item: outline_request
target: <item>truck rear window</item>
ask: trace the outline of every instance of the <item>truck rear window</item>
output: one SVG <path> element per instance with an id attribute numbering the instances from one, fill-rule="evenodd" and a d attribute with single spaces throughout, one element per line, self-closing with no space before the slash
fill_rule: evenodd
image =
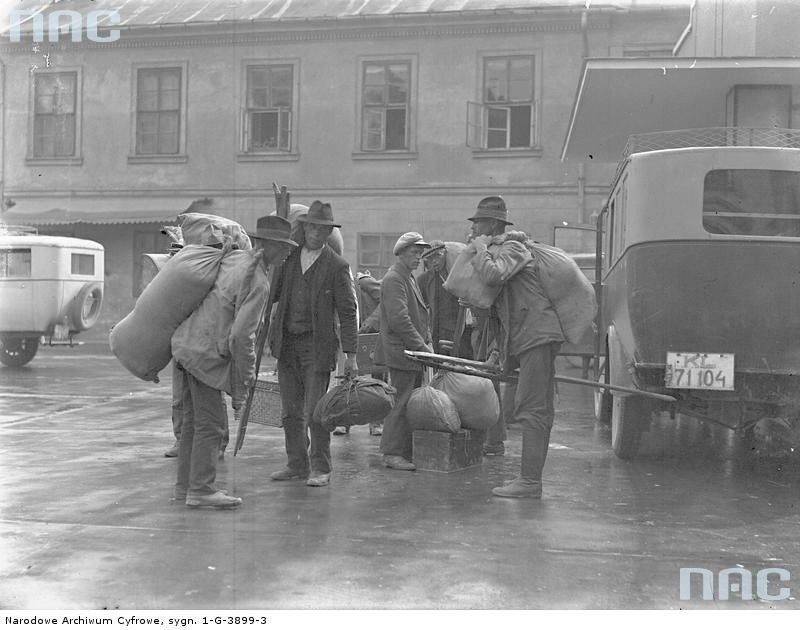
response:
<path id="1" fill-rule="evenodd" d="M 31 277 L 31 248 L 10 248 L 8 249 L 0 249 L 0 277 L 9 278 L 27 278 Z"/>
<path id="2" fill-rule="evenodd" d="M 95 274 L 94 260 L 94 256 L 90 254 L 81 254 L 71 253 L 71 273 L 74 275 L 84 275 L 91 276 Z"/>
<path id="3" fill-rule="evenodd" d="M 707 232 L 717 234 L 800 237 L 800 173 L 794 171 L 748 169 L 722 169 L 709 171 L 704 180 L 703 213 L 703 227 Z"/>

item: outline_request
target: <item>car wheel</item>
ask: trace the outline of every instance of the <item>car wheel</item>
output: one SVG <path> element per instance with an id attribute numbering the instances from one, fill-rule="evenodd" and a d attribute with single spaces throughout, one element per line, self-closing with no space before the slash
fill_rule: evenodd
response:
<path id="1" fill-rule="evenodd" d="M 638 452 L 642 435 L 649 427 L 652 413 L 654 409 L 652 401 L 646 397 L 633 395 L 628 397 L 612 396 L 613 400 L 611 419 L 612 447 L 616 455 L 621 459 L 632 459 Z"/>
<path id="2" fill-rule="evenodd" d="M 39 337 L 14 338 L 4 337 L 0 339 L 0 362 L 9 367 L 22 367 L 33 359 L 38 350 L 39 344 Z"/>
<path id="3" fill-rule="evenodd" d="M 99 283 L 91 283 L 84 286 L 77 295 L 73 301 L 70 313 L 70 319 L 72 323 L 73 330 L 80 331 L 87 330 L 96 324 L 99 317 L 102 304 L 103 294 L 103 286 Z"/>

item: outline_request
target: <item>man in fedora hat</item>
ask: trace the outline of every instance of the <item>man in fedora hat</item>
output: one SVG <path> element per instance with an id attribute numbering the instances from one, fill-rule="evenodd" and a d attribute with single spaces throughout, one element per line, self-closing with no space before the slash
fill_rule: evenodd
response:
<path id="1" fill-rule="evenodd" d="M 274 298 L 277 306 L 269 332 L 271 353 L 278 360 L 278 376 L 282 405 L 282 420 L 288 461 L 286 467 L 270 475 L 273 481 L 306 480 L 306 486 L 328 486 L 331 477 L 330 432 L 321 425 L 311 421 L 316 404 L 328 389 L 331 373 L 336 367 L 339 344 L 346 356 L 344 370 L 346 376 L 357 376 L 357 312 L 354 286 L 348 263 L 343 257 L 335 253 L 326 242 L 334 227 L 342 227 L 334 222 L 331 205 L 317 200 L 312 203 L 307 213 L 298 217 L 302 230 L 301 246 L 287 258 L 276 278 Z"/>
<path id="2" fill-rule="evenodd" d="M 554 361 L 564 339 L 556 312 L 541 284 L 536 263 L 523 241 L 528 237 L 521 233 L 512 238 L 504 233 L 507 225 L 513 225 L 508 219 L 506 206 L 502 197 L 493 196 L 482 199 L 472 220 L 470 246 L 477 250 L 472 264 L 481 280 L 490 285 L 503 285 L 492 307 L 492 315 L 499 321 L 498 350 L 506 373 L 519 369 L 519 381 L 513 396 L 513 414 L 508 413 L 509 421 L 522 424 L 522 453 L 520 474 L 516 479 L 491 491 L 497 496 L 513 498 L 540 498 L 542 494 L 542 471 L 548 451 L 549 439 L 554 417 Z"/>
<path id="3" fill-rule="evenodd" d="M 389 367 L 391 384 L 397 391 L 394 407 L 385 418 L 380 447 L 385 467 L 401 470 L 416 470 L 412 460 L 412 433 L 404 411 L 414 388 L 421 386 L 422 366 L 405 357 L 404 350 L 432 352 L 428 308 L 412 274 L 419 265 L 423 252 L 430 246 L 419 233 L 410 232 L 402 235 L 395 244 L 393 252 L 398 260 L 386 273 L 381 282 L 380 319 L 380 330 L 375 352 L 375 363 Z"/>
<path id="4" fill-rule="evenodd" d="M 178 456 L 177 479 L 173 497 L 191 507 L 235 508 L 242 503 L 241 499 L 227 494 L 215 486 L 217 456 L 226 427 L 227 415 L 221 392 L 229 393 L 236 410 L 243 404 L 246 390 L 255 383 L 256 350 L 255 345 L 256 334 L 269 293 L 268 266 L 280 264 L 297 245 L 290 237 L 291 224 L 277 215 L 258 218 L 256 230 L 248 235 L 255 243 L 251 250 L 235 249 L 223 255 L 215 281 L 210 291 L 197 308 L 176 330 L 172 338 L 172 352 L 180 382 L 183 415 Z"/>

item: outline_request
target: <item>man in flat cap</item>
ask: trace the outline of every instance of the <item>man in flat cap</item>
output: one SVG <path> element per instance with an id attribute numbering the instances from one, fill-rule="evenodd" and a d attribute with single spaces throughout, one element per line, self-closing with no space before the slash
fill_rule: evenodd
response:
<path id="1" fill-rule="evenodd" d="M 229 495 L 215 487 L 218 454 L 227 426 L 227 414 L 221 391 L 230 394 L 235 409 L 242 407 L 248 388 L 255 383 L 256 352 L 255 341 L 269 292 L 268 267 L 281 263 L 298 244 L 290 238 L 291 226 L 287 220 L 276 216 L 258 218 L 256 230 L 248 235 L 254 244 L 254 249 L 237 249 L 224 254 L 213 287 L 194 312 L 176 330 L 170 342 L 182 393 L 182 418 L 174 499 L 185 502 L 188 507 L 234 508 L 242 503 L 240 498 Z"/>
<path id="2" fill-rule="evenodd" d="M 400 470 L 416 470 L 412 460 L 412 434 L 405 412 L 406 405 L 414 388 L 421 385 L 423 367 L 405 357 L 404 350 L 432 352 L 427 305 L 416 283 L 412 273 L 419 265 L 423 252 L 430 246 L 419 233 L 409 232 L 402 235 L 395 244 L 393 252 L 398 261 L 386 272 L 381 282 L 380 319 L 380 330 L 375 352 L 375 363 L 389 367 L 390 381 L 397 391 L 394 407 L 384 420 L 384 425 L 380 448 L 385 466 Z"/>
<path id="3" fill-rule="evenodd" d="M 307 486 L 320 487 L 329 485 L 332 468 L 330 452 L 330 432 L 320 424 L 311 421 L 316 404 L 328 389 L 331 372 L 335 369 L 340 342 L 345 356 L 344 372 L 346 376 L 357 376 L 357 311 L 354 284 L 347 261 L 333 251 L 326 242 L 334 227 L 342 227 L 335 223 L 330 203 L 314 201 L 306 214 L 298 217 L 303 233 L 301 245 L 287 258 L 276 279 L 274 298 L 277 306 L 269 334 L 271 352 L 278 362 L 278 377 L 282 403 L 282 419 L 288 461 L 286 467 L 270 475 L 273 481 L 304 480 Z"/>
<path id="4" fill-rule="evenodd" d="M 513 414 L 508 414 L 511 422 L 522 424 L 522 447 L 521 470 L 517 478 L 503 486 L 491 490 L 495 495 L 512 498 L 540 498 L 542 494 L 542 471 L 548 451 L 549 439 L 554 417 L 554 361 L 564 339 L 556 312 L 541 284 L 536 263 L 524 242 L 504 237 L 506 226 L 511 225 L 504 200 L 496 195 L 481 199 L 476 213 L 469 219 L 472 223 L 470 246 L 475 248 L 476 254 L 472 263 L 478 276 L 487 284 L 503 286 L 492 307 L 492 312 L 500 323 L 498 348 L 505 372 L 520 368 L 519 379 L 513 402 Z"/>

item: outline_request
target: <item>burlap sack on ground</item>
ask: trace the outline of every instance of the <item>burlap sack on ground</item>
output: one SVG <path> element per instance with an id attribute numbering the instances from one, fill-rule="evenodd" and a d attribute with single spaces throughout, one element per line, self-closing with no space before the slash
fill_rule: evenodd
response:
<path id="1" fill-rule="evenodd" d="M 491 380 L 476 376 L 445 371 L 440 371 L 430 382 L 431 387 L 446 393 L 456 408 L 463 428 L 468 429 L 484 430 L 490 428 L 498 421 L 500 410 L 498 398 Z"/>
<path id="2" fill-rule="evenodd" d="M 455 405 L 446 393 L 428 386 L 417 388 L 412 392 L 406 407 L 406 416 L 412 430 L 424 430 L 456 433 L 461 427 L 460 419 Z"/>
<path id="3" fill-rule="evenodd" d="M 220 263 L 227 250 L 199 245 L 187 245 L 169 260 L 142 292 L 131 312 L 112 328 L 109 339 L 112 351 L 126 369 L 142 380 L 158 382 L 158 372 L 168 364 L 171 358 L 171 338 L 176 329 L 199 305 L 211 289 L 216 278 Z"/>

